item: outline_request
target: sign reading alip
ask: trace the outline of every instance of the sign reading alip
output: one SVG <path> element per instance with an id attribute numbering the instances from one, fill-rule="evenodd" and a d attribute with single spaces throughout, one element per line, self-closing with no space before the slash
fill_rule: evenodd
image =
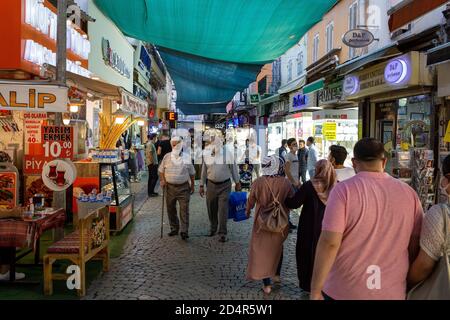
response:
<path id="1" fill-rule="evenodd" d="M 0 110 L 30 111 L 39 112 L 66 112 L 68 103 L 68 88 L 50 85 L 37 85 L 7 84 L 0 83 Z"/>

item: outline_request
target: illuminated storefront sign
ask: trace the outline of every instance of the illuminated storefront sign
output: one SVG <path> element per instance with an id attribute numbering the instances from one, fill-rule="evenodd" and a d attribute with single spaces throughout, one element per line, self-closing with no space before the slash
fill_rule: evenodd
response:
<path id="1" fill-rule="evenodd" d="M 128 112 L 132 114 L 146 118 L 148 114 L 148 103 L 123 90 L 122 93 L 122 104 L 120 105 L 120 109 L 126 112 Z"/>
<path id="2" fill-rule="evenodd" d="M 35 112 L 39 111 L 46 112 L 64 112 L 67 110 L 68 98 L 68 89 L 63 87 L 44 85 L 27 85 L 17 84 L 0 84 L 0 110 L 31 111 Z"/>
<path id="3" fill-rule="evenodd" d="M 400 84 L 406 80 L 407 82 L 408 78 L 407 80 L 408 75 L 410 76 L 409 70 L 410 68 L 408 64 L 407 60 L 400 58 L 399 59 L 395 59 L 389 62 L 386 67 L 384 73 L 384 77 L 387 83 L 392 84 Z"/>
<path id="4" fill-rule="evenodd" d="M 352 95 L 359 91 L 359 78 L 356 76 L 349 76 L 345 78 L 343 86 L 343 92 L 347 95 Z"/>
<path id="5" fill-rule="evenodd" d="M 309 100 L 307 95 L 301 94 L 294 96 L 293 101 L 293 108 L 301 108 L 307 105 Z"/>

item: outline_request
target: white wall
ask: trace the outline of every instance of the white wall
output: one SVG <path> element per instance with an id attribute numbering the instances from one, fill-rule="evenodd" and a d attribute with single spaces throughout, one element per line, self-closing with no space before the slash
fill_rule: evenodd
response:
<path id="1" fill-rule="evenodd" d="M 295 46 L 290 49 L 284 54 L 281 57 L 281 87 L 299 78 L 297 65 L 297 58 L 299 53 L 302 52 L 303 54 L 303 68 L 300 73 L 300 76 L 304 71 L 304 69 L 308 66 L 307 55 L 307 35 L 305 34 L 303 38 Z M 288 82 L 288 69 L 289 61 L 292 61 L 292 79 Z"/>
<path id="2" fill-rule="evenodd" d="M 96 19 L 96 22 L 89 22 L 89 37 L 91 44 L 91 52 L 89 56 L 89 70 L 104 81 L 124 88 L 132 93 L 133 91 L 133 79 L 134 57 L 134 49 L 129 43 L 125 37 L 112 21 L 109 20 L 96 6 L 92 0 L 89 0 L 88 5 L 88 13 L 92 18 Z M 124 61 L 130 71 L 130 78 L 125 77 L 104 62 L 102 50 L 102 37 L 110 41 L 111 47 Z"/>

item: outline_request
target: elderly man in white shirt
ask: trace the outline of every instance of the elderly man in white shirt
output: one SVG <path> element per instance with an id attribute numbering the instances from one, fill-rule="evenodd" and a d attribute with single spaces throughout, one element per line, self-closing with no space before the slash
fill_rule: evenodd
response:
<path id="1" fill-rule="evenodd" d="M 210 143 L 205 149 L 201 175 L 200 195 L 203 197 L 205 194 L 204 186 L 207 182 L 206 201 L 208 214 L 211 226 L 209 236 L 214 236 L 218 230 L 220 242 L 227 242 L 228 203 L 232 185 L 231 178 L 236 183 L 235 190 L 237 191 L 241 190 L 240 180 L 237 166 L 235 162 L 229 160 L 233 157 L 227 154 L 227 148 L 223 147 L 223 142 L 220 136 L 212 136 L 208 133 L 204 139 Z"/>
<path id="2" fill-rule="evenodd" d="M 173 137 L 171 140 L 172 152 L 166 154 L 163 159 L 159 168 L 160 179 L 161 187 L 166 188 L 166 202 L 171 231 L 168 235 L 173 236 L 178 235 L 179 231 L 182 239 L 185 240 L 188 238 L 189 218 L 189 203 L 191 194 L 193 194 L 195 190 L 194 177 L 195 179 L 195 170 L 189 154 L 182 152 L 183 145 L 181 137 Z M 178 219 L 176 205 L 177 200 L 180 207 L 180 213 L 181 227 Z"/>

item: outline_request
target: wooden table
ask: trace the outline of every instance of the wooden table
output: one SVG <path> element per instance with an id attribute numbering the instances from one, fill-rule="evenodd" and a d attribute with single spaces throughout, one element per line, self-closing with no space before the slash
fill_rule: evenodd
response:
<path id="1" fill-rule="evenodd" d="M 15 282 L 15 276 L 16 262 L 25 256 L 31 251 L 35 251 L 35 264 L 39 264 L 40 252 L 40 236 L 46 231 L 52 229 L 63 229 L 66 216 L 64 209 L 47 208 L 45 211 L 37 212 L 32 221 L 25 221 L 22 219 L 12 218 L 0 219 L 0 247 L 9 249 L 10 253 L 10 282 Z M 29 248 L 30 250 L 16 258 L 16 248 Z"/>

